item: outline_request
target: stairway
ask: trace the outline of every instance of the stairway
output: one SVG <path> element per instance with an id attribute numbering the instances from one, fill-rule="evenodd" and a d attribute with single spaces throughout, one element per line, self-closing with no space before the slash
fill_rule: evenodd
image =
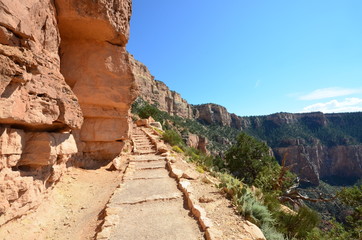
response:
<path id="1" fill-rule="evenodd" d="M 137 154 L 141 155 L 146 154 L 155 154 L 156 152 L 156 148 L 154 145 L 145 133 L 144 131 L 143 131 L 139 128 L 135 127 L 133 131 L 132 138 L 132 140 L 134 144 L 134 153 Z"/>
<path id="2" fill-rule="evenodd" d="M 166 165 L 167 161 L 166 157 L 156 155 L 156 150 L 149 138 L 140 128 L 135 128 L 132 137 L 135 149 L 134 153 L 131 157 L 122 182 L 114 193 L 109 202 L 106 209 L 107 216 L 102 230 L 97 236 L 96 240 L 171 240 L 197 240 L 204 239 L 204 234 L 200 229 L 198 223 L 190 213 L 186 206 L 183 194 L 178 188 L 176 180 L 171 177 Z"/>

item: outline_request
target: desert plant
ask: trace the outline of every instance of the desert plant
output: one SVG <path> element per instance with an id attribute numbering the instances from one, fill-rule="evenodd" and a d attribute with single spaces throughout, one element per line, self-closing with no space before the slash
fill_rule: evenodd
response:
<path id="1" fill-rule="evenodd" d="M 279 213 L 278 220 L 277 229 L 284 234 L 289 238 L 305 239 L 307 237 L 308 233 L 312 231 L 316 227 L 319 222 L 319 217 L 317 213 L 305 206 L 302 206 L 296 214 L 290 214 L 282 212 Z"/>
<path id="2" fill-rule="evenodd" d="M 174 146 L 173 145 L 172 150 L 178 153 L 183 153 L 184 151 L 178 146 Z"/>
<path id="3" fill-rule="evenodd" d="M 273 224 L 274 220 L 271 213 L 265 205 L 256 198 L 253 192 L 245 185 L 241 181 L 227 173 L 218 174 L 220 181 L 219 187 L 223 189 L 232 199 L 235 206 L 238 212 L 247 219 L 252 222 L 260 226 L 263 224 Z"/>
<path id="4" fill-rule="evenodd" d="M 176 131 L 172 130 L 167 130 L 163 133 L 162 138 L 163 140 L 173 146 L 180 146 L 184 145 L 183 141 L 181 137 Z"/>
<path id="5" fill-rule="evenodd" d="M 269 224 L 263 224 L 261 227 L 261 229 L 263 233 L 267 240 L 284 240 L 286 239 L 282 233 L 278 232 L 276 228 Z"/>

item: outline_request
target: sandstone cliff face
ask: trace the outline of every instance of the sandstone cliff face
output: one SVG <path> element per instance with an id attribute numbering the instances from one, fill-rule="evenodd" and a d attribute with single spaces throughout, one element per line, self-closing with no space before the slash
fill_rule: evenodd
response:
<path id="1" fill-rule="evenodd" d="M 292 170 L 298 174 L 302 181 L 317 185 L 319 184 L 319 180 L 324 178 L 355 179 L 362 177 L 362 145 L 340 146 L 327 147 L 321 144 L 317 144 L 312 146 L 300 145 L 296 145 L 288 147 L 278 148 L 273 149 L 276 156 L 280 159 L 286 154 L 288 153 L 286 165 L 293 166 Z"/>
<path id="2" fill-rule="evenodd" d="M 131 11 L 131 2 L 127 0 L 100 1 L 72 0 L 0 0 L 0 136 L 0 225 L 9 220 L 25 213 L 30 209 L 39 204 L 43 192 L 60 178 L 67 165 L 86 158 L 90 158 L 110 161 L 114 155 L 119 153 L 123 145 L 120 141 L 128 137 L 129 133 L 128 120 L 128 109 L 134 97 L 132 90 L 134 80 L 128 61 L 128 55 L 125 49 L 129 32 L 129 23 Z"/>
<path id="3" fill-rule="evenodd" d="M 135 78 L 136 84 L 139 90 L 139 97 L 140 97 L 151 104 L 156 104 L 160 110 L 168 112 L 170 115 L 174 115 L 179 116 L 185 118 L 192 118 L 194 115 L 192 106 L 176 92 L 169 89 L 163 82 L 155 80 L 149 71 L 147 67 L 138 61 L 133 58 L 133 56 L 130 56 L 132 69 Z"/>
<path id="4" fill-rule="evenodd" d="M 60 73 L 60 60 L 58 54 L 58 49 L 60 42 L 60 36 L 56 26 L 55 9 L 49 0 L 27 0 L 23 1 L 3 0 L 0 3 L 0 55 L 1 61 L 0 72 L 1 76 L 0 91 L 1 95 L 0 104 L 0 123 L 19 126 L 24 128 L 44 130 L 50 130 L 66 128 L 80 128 L 82 121 L 82 114 L 76 97 L 65 82 L 63 77 Z"/>
<path id="5" fill-rule="evenodd" d="M 215 104 L 203 104 L 201 105 L 195 105 L 193 106 L 197 113 L 195 117 L 200 121 L 206 124 L 215 124 L 223 126 L 231 126 L 232 119 L 230 113 L 228 113 L 225 107 Z"/>
<path id="6" fill-rule="evenodd" d="M 98 1 L 76 0 L 72 1 L 64 0 L 56 0 L 58 15 L 59 27 L 62 38 L 61 47 L 61 72 L 77 97 L 84 115 L 84 123 L 80 131 L 79 138 L 84 143 L 81 150 L 85 157 L 101 160 L 109 160 L 118 155 L 124 145 L 122 141 L 128 138 L 130 134 L 129 119 L 129 108 L 135 97 L 134 88 L 134 78 L 130 66 L 129 56 L 125 48 L 129 34 L 129 22 L 131 14 L 131 1 L 126 0 Z"/>
<path id="7" fill-rule="evenodd" d="M 84 121 L 77 98 L 65 81 L 60 71 L 60 59 L 58 53 L 60 38 L 53 4 L 47 0 L 1 0 L 0 5 L 0 57 L 1 61 L 0 70 L 1 79 L 0 88 L 0 225 L 12 218 L 21 215 L 39 203 L 41 195 L 47 186 L 58 180 L 66 163 L 78 150 L 73 136 L 68 130 L 73 129 L 79 129 Z"/>

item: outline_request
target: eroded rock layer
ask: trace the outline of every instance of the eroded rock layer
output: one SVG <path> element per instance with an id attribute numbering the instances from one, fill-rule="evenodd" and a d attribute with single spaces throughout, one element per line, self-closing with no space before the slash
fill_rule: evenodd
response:
<path id="1" fill-rule="evenodd" d="M 56 4 L 58 12 L 59 29 L 62 37 L 61 48 L 61 71 L 67 82 L 78 98 L 84 115 L 84 123 L 79 133 L 80 141 L 84 143 L 81 150 L 85 157 L 100 160 L 109 160 L 118 155 L 124 145 L 122 141 L 128 138 L 130 133 L 129 122 L 129 107 L 134 99 L 134 79 L 129 62 L 129 56 L 125 48 L 129 34 L 129 23 L 131 12 L 131 1 L 121 0 L 92 2 L 83 0 L 79 1 L 57 0 Z"/>
<path id="2" fill-rule="evenodd" d="M 0 167 L 0 225 L 13 218 L 20 216 L 39 204 L 43 192 L 58 180 L 68 165 L 83 163 L 84 159 L 109 161 L 122 150 L 122 141 L 129 136 L 128 111 L 133 98 L 133 76 L 129 64 L 128 54 L 125 49 L 129 33 L 129 23 L 131 12 L 131 0 L 97 1 L 75 0 L 0 0 Z"/>
<path id="3" fill-rule="evenodd" d="M 130 55 L 131 64 L 133 73 L 135 78 L 136 84 L 139 90 L 139 96 L 151 104 L 157 105 L 160 110 L 168 112 L 171 115 L 179 116 L 185 118 L 193 118 L 194 116 L 193 110 L 191 105 L 187 103 L 187 101 L 181 97 L 179 93 L 170 90 L 166 84 L 162 82 L 157 80 L 152 76 L 150 72 L 146 66 L 140 62 L 136 60 Z"/>
<path id="4" fill-rule="evenodd" d="M 362 140 L 361 136 L 360 119 L 362 119 L 362 113 L 354 113 L 324 114 L 320 112 L 294 114 L 290 113 L 278 113 L 265 116 L 243 117 L 228 113 L 224 107 L 214 104 L 202 104 L 193 107 L 197 109 L 198 114 L 195 118 L 205 124 L 215 124 L 223 126 L 227 126 L 248 132 L 248 133 L 268 142 L 278 160 L 282 160 L 286 155 L 286 165 L 292 166 L 292 170 L 300 177 L 303 182 L 307 182 L 315 185 L 319 184 L 320 179 L 339 179 L 333 183 L 350 183 L 362 176 L 362 163 L 361 158 Z"/>

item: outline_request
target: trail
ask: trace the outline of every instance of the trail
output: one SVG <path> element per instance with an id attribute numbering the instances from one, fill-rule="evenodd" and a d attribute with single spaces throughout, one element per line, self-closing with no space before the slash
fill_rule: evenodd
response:
<path id="1" fill-rule="evenodd" d="M 156 154 L 154 147 L 144 132 L 140 129 L 136 129 L 132 137 L 139 155 L 132 156 L 124 177 L 122 185 L 115 192 L 107 206 L 108 210 L 112 212 L 112 218 L 115 223 L 111 231 L 101 232 L 96 239 L 134 240 L 152 239 L 165 240 L 167 239 L 182 240 L 186 239 L 191 240 L 204 239 L 203 234 L 200 230 L 197 222 L 191 215 L 185 204 L 182 192 L 177 187 L 177 182 L 169 176 L 169 173 L 166 167 L 166 158 Z"/>
<path id="2" fill-rule="evenodd" d="M 84 240 L 93 239 L 96 232 L 96 228 L 100 223 L 98 216 L 119 184 L 120 178 L 120 173 L 108 171 L 104 167 L 96 170 L 87 170 L 76 168 L 70 168 L 47 196 L 39 207 L 34 211 L 26 215 L 19 219 L 13 220 L 0 228 L 0 239 L 3 240 L 51 240 L 75 240 L 80 239 Z"/>
<path id="3" fill-rule="evenodd" d="M 37 209 L 22 217 L 14 220 L 0 227 L 0 240 L 105 240 L 178 240 L 195 240 L 204 239 L 219 240 L 224 239 L 265 240 L 264 236 L 256 226 L 238 216 L 230 201 L 226 199 L 222 191 L 216 188 L 218 180 L 205 173 L 201 174 L 195 171 L 195 166 L 183 160 L 184 156 L 175 154 L 165 156 L 156 154 L 156 146 L 152 143 L 155 139 L 152 134 L 152 142 L 150 132 L 136 127 L 132 136 L 134 144 L 134 153 L 123 159 L 121 168 L 126 171 L 110 171 L 105 167 L 94 170 L 88 170 L 76 168 L 69 168 L 62 178 L 46 196 L 43 202 Z"/>

